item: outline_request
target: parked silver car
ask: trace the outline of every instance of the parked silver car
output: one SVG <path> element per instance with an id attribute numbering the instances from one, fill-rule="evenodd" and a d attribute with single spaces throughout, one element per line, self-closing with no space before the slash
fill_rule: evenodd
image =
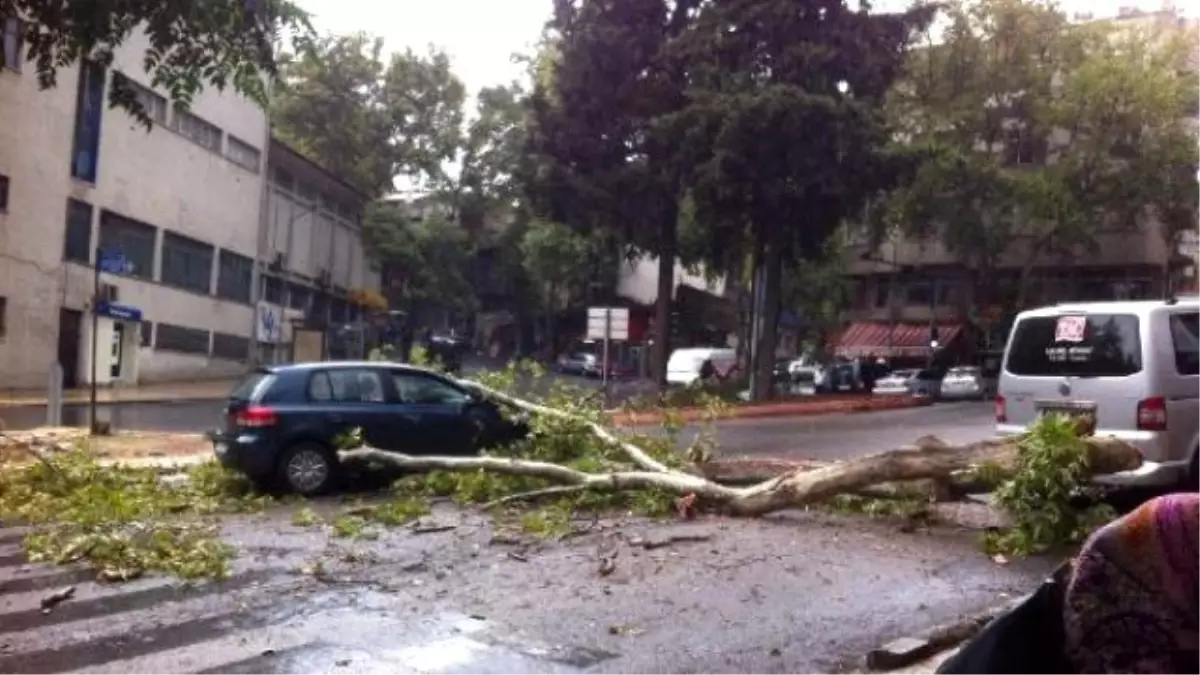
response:
<path id="1" fill-rule="evenodd" d="M 1200 486 L 1197 458 L 1200 453 L 1200 392 L 1198 323 L 1200 304 L 1196 298 L 1162 301 L 1132 301 L 1065 304 L 1022 312 L 1017 318 L 1006 346 L 995 406 L 998 434 L 1020 434 L 1042 414 L 1053 412 L 1095 416 L 1098 435 L 1111 435 L 1137 445 L 1146 461 L 1139 470 L 1101 478 L 1105 483 L 1156 485 L 1176 485 L 1180 478 L 1187 478 L 1192 491 Z"/>
<path id="2" fill-rule="evenodd" d="M 950 369 L 942 380 L 940 392 L 941 397 L 945 399 L 985 399 L 994 396 L 997 384 L 996 379 L 985 376 L 981 368 L 977 366 L 958 366 Z"/>

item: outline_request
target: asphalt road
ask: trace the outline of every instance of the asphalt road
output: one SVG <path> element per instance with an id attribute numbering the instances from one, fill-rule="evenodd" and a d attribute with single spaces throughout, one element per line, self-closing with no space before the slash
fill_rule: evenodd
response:
<path id="1" fill-rule="evenodd" d="M 730 420 L 716 424 L 716 435 L 723 455 L 762 455 L 808 459 L 843 459 L 889 450 L 911 442 L 924 435 L 936 435 L 951 443 L 971 442 L 991 436 L 994 428 L 993 405 L 989 402 L 941 402 L 927 407 L 876 412 L 807 417 L 791 417 Z"/>
<path id="2" fill-rule="evenodd" d="M 986 402 L 956 402 L 903 410 L 810 417 L 763 418 L 721 421 L 715 428 L 722 454 L 727 456 L 758 455 L 812 459 L 843 459 L 895 448 L 925 435 L 937 435 L 951 442 L 966 442 L 990 436 L 993 428 L 992 405 Z M 115 428 L 180 432 L 201 432 L 217 426 L 223 404 L 219 400 L 169 403 L 127 403 L 107 407 Z M 6 428 L 15 430 L 33 428 L 44 423 L 44 409 L 40 407 L 0 408 Z M 68 406 L 63 412 L 66 425 L 86 425 L 87 406 Z M 684 430 L 680 441 L 689 442 L 699 427 Z M 652 428 L 638 431 L 658 433 Z"/>
<path id="3" fill-rule="evenodd" d="M 748 521 L 704 519 L 690 523 L 603 522 L 600 529 L 566 541 L 519 548 L 494 540 L 489 525 L 477 515 L 439 506 L 432 520 L 451 529 L 422 535 L 397 527 L 373 541 L 331 538 L 327 528 L 292 526 L 287 506 L 262 515 L 230 518 L 223 537 L 239 551 L 227 581 L 187 584 L 155 576 L 123 584 L 100 584 L 85 570 L 26 563 L 19 550 L 20 530 L 0 528 L 0 672 L 320 673 L 766 673 L 829 672 L 859 661 L 867 650 L 897 638 L 975 612 L 1032 589 L 1057 561 L 1046 559 L 1017 560 L 998 566 L 979 551 L 976 536 L 958 530 L 899 532 L 894 523 L 799 513 Z M 678 535 L 708 539 L 647 550 L 637 542 Z M 40 600 L 66 585 L 76 588 L 72 598 L 46 612 Z M 597 574 L 599 550 L 621 552 L 611 575 Z M 330 499 L 315 506 L 331 520 L 342 507 Z"/>

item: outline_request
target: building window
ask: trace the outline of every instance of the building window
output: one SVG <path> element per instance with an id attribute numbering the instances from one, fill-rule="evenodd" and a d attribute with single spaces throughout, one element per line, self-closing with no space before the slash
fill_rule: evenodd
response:
<path id="1" fill-rule="evenodd" d="M 9 180 L 8 176 L 0 175 L 0 212 L 7 211 L 8 207 L 9 189 Z"/>
<path id="2" fill-rule="evenodd" d="M 166 98 L 158 94 L 151 89 L 129 78 L 121 73 L 113 72 L 114 84 L 119 83 L 132 91 L 150 119 L 159 124 L 166 124 L 168 104 Z"/>
<path id="3" fill-rule="evenodd" d="M 927 306 L 932 304 L 934 300 L 933 287 L 932 282 L 926 281 L 909 282 L 906 286 L 906 304 L 912 306 Z"/>
<path id="4" fill-rule="evenodd" d="M 3 61 L 0 65 L 17 72 L 21 70 L 23 54 L 23 36 L 22 32 L 23 26 L 22 22 L 17 18 L 9 17 L 3 19 L 2 30 L 0 37 L 0 46 L 2 46 L 2 57 Z"/>
<path id="5" fill-rule="evenodd" d="M 329 318 L 330 297 L 326 292 L 318 291 L 312 295 L 312 305 L 309 315 L 311 319 L 319 323 L 323 323 Z"/>
<path id="6" fill-rule="evenodd" d="M 202 147 L 214 152 L 220 152 L 221 148 L 222 131 L 216 126 L 177 106 L 174 111 L 172 128 Z"/>
<path id="7" fill-rule="evenodd" d="M 161 281 L 166 284 L 205 294 L 211 293 L 211 280 L 213 261 L 213 246 L 170 232 L 164 232 L 162 247 Z"/>
<path id="8" fill-rule="evenodd" d="M 0 338 L 6 337 L 7 327 L 7 297 L 3 296 L 0 296 Z"/>
<path id="9" fill-rule="evenodd" d="M 248 338 L 236 335 L 214 332 L 213 336 L 212 353 L 214 357 L 240 361 L 245 361 L 249 355 L 250 342 Z"/>
<path id="10" fill-rule="evenodd" d="M 75 117 L 71 172 L 72 178 L 95 183 L 98 167 L 98 156 L 105 82 L 105 68 L 94 61 L 84 60 L 80 66 Z"/>
<path id="11" fill-rule="evenodd" d="M 350 320 L 348 310 L 348 306 L 345 300 L 337 298 L 332 300 L 331 311 L 331 323 L 345 323 Z"/>
<path id="12" fill-rule="evenodd" d="M 264 286 L 264 295 L 263 299 L 267 302 L 282 306 L 283 304 L 283 282 L 279 279 L 275 277 L 265 277 Z"/>
<path id="13" fill-rule="evenodd" d="M 302 310 L 307 310 L 309 302 L 310 291 L 306 288 L 297 284 L 289 284 L 288 287 L 289 292 L 288 305 L 291 309 Z"/>
<path id="14" fill-rule="evenodd" d="M 877 308 L 885 307 L 889 305 L 891 283 L 889 279 L 878 277 L 875 280 L 873 305 Z"/>
<path id="15" fill-rule="evenodd" d="M 139 326 L 140 342 L 140 347 L 152 347 L 153 343 L 153 323 L 148 321 L 142 321 Z"/>
<path id="16" fill-rule="evenodd" d="M 207 355 L 209 351 L 209 331 L 164 323 L 160 322 L 157 327 L 155 345 L 157 349 L 192 354 L 200 354 Z"/>
<path id="17" fill-rule="evenodd" d="M 217 289 L 217 296 L 226 299 L 247 303 L 251 302 L 251 291 L 253 263 L 251 259 L 223 249 L 219 253 L 219 263 Z"/>
<path id="18" fill-rule="evenodd" d="M 120 252 L 132 266 L 130 276 L 149 280 L 153 280 L 156 229 L 151 226 L 103 209 L 100 216 L 99 248 L 107 252 Z"/>
<path id="19" fill-rule="evenodd" d="M 279 186 L 290 191 L 294 189 L 294 178 L 289 172 L 281 168 L 276 168 L 274 171 L 274 182 Z"/>
<path id="20" fill-rule="evenodd" d="M 228 140 L 226 156 L 234 163 L 256 173 L 259 171 L 261 155 L 260 151 L 251 145 L 230 135 L 227 140 Z"/>
<path id="21" fill-rule="evenodd" d="M 93 206 L 89 203 L 73 199 L 67 199 L 66 224 L 64 242 L 64 260 L 76 262 L 89 265 L 91 254 Z"/>

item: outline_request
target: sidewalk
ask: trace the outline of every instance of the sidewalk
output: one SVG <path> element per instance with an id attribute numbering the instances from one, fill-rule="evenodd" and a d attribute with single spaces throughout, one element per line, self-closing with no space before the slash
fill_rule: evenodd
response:
<path id="1" fill-rule="evenodd" d="M 97 402 L 102 403 L 139 402 L 178 402 L 202 400 L 218 400 L 226 398 L 236 384 L 236 380 L 230 379 L 152 384 L 118 388 L 100 387 L 97 392 Z M 0 407 L 9 406 L 43 406 L 47 404 L 46 392 L 28 391 L 0 391 Z M 67 390 L 64 394 L 64 403 L 89 403 L 91 391 L 87 388 Z"/>

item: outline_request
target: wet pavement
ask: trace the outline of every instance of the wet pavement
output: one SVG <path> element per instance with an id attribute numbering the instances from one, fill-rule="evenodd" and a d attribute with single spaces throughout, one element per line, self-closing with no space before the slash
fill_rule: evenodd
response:
<path id="1" fill-rule="evenodd" d="M 0 672 L 341 673 L 825 672 L 857 661 L 866 650 L 900 636 L 977 611 L 1033 587 L 1056 561 L 1036 558 L 998 566 L 979 552 L 974 534 L 953 530 L 900 532 L 895 524 L 796 512 L 754 521 L 700 520 L 691 523 L 609 522 L 594 524 L 588 533 L 555 544 L 498 539 L 486 519 L 447 507 L 437 508 L 432 520 L 453 529 L 420 535 L 407 528 L 385 529 L 375 541 L 332 539 L 325 528 L 291 526 L 289 506 L 228 522 L 225 538 L 240 550 L 230 580 L 192 584 L 154 577 L 118 585 L 96 583 L 86 572 L 25 563 L 19 551 L 20 530 L 0 530 Z M 46 614 L 40 609 L 40 598 L 67 585 L 77 586 L 75 596 Z M 706 536 L 707 540 L 646 547 L 680 534 Z M 617 559 L 615 572 L 601 577 L 597 562 L 601 555 Z M 318 506 L 330 514 L 340 507 L 332 501 Z"/>
<path id="2" fill-rule="evenodd" d="M 725 456 L 760 455 L 814 459 L 844 459 L 888 450 L 930 433 L 955 443 L 974 441 L 990 436 L 993 431 L 992 406 L 985 402 L 938 403 L 922 408 L 813 417 L 766 418 L 722 421 L 715 427 L 722 452 Z M 214 401 L 171 403 L 134 403 L 118 406 L 110 412 L 115 428 L 177 432 L 202 432 L 215 426 L 220 418 L 221 403 Z M 0 415 L 9 429 L 17 430 L 41 426 L 44 412 L 41 408 L 14 414 L 11 409 L 0 409 Z M 63 421 L 68 425 L 86 425 L 86 408 L 67 407 Z M 697 428 L 693 427 L 681 436 L 681 442 L 690 443 Z M 642 428 L 639 433 L 660 433 L 654 428 Z"/>

